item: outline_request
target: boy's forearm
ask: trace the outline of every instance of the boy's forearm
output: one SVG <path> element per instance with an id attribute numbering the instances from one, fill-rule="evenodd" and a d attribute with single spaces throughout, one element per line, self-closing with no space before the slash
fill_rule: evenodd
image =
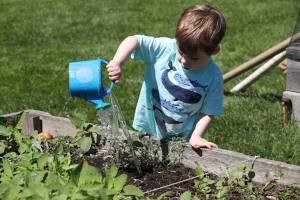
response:
<path id="1" fill-rule="evenodd" d="M 197 134 L 199 136 L 203 138 L 212 121 L 214 117 L 213 115 L 208 115 L 200 113 L 199 119 L 197 123 L 194 131 L 193 134 Z"/>
<path id="2" fill-rule="evenodd" d="M 136 48 L 137 48 L 138 44 L 138 40 L 136 36 L 129 36 L 120 44 L 116 53 L 113 59 L 115 62 L 119 63 L 120 67 L 123 67 L 127 60 Z"/>

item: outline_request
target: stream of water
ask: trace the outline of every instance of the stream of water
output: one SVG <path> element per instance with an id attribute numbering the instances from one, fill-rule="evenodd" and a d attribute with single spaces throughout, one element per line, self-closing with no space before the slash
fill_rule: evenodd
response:
<path id="1" fill-rule="evenodd" d="M 106 160 L 106 156 L 108 153 L 108 148 L 114 148 L 115 155 L 116 159 L 116 166 L 118 167 L 121 165 L 119 157 L 119 152 L 120 146 L 119 148 L 120 143 L 119 143 L 122 139 L 120 136 L 123 134 L 119 131 L 121 130 L 126 138 L 127 139 L 131 154 L 132 154 L 138 173 L 141 175 L 142 173 L 139 161 L 138 160 L 135 153 L 130 135 L 127 126 L 116 97 L 113 92 L 112 90 L 106 97 L 111 105 L 110 107 L 102 109 L 97 110 L 98 119 L 101 123 L 102 130 L 100 131 L 103 131 L 105 135 L 109 135 L 110 136 L 109 141 L 110 139 L 110 147 L 107 147 L 107 142 L 103 148 L 103 152 L 104 154 L 103 159 Z M 58 116 L 61 117 L 63 111 L 65 110 L 66 106 L 72 98 L 71 96 L 65 103 L 65 104 L 62 110 L 59 114 Z M 105 161 L 104 167 L 108 168 L 107 167 L 107 164 Z M 74 101 L 75 103 L 76 101 L 76 96 Z"/>
<path id="2" fill-rule="evenodd" d="M 137 170 L 140 175 L 142 174 L 141 168 L 138 160 L 137 159 L 130 136 L 129 132 L 127 128 L 125 120 L 122 113 L 116 97 L 112 91 L 107 95 L 110 103 L 112 104 L 109 108 L 101 109 L 98 110 L 99 121 L 101 122 L 101 126 L 105 129 L 105 132 L 110 134 L 111 138 L 111 144 L 116 151 L 116 156 L 117 166 L 120 166 L 120 162 L 118 153 L 119 149 L 120 134 L 121 134 L 119 130 L 123 130 L 122 131 L 126 138 L 130 147 L 131 153 L 133 157 Z"/>

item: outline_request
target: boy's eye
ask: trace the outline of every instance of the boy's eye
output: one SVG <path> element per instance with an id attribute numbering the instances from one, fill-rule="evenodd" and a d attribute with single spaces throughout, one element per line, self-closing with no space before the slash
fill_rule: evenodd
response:
<path id="1" fill-rule="evenodd" d="M 191 57 L 192 60 L 198 60 L 198 57 Z"/>

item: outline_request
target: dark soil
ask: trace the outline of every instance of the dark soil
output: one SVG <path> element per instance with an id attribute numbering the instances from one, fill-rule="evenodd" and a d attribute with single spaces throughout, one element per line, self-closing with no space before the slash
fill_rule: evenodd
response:
<path id="1" fill-rule="evenodd" d="M 140 188 L 143 192 L 152 191 L 146 195 L 155 199 L 162 194 L 163 194 L 169 191 L 173 192 L 168 194 L 162 199 L 178 199 L 181 194 L 188 190 L 192 192 L 192 196 L 196 195 L 199 199 L 206 199 L 205 195 L 198 192 L 197 191 L 194 186 L 194 182 L 196 175 L 195 170 L 184 166 L 182 163 L 178 163 L 165 166 L 161 164 L 154 166 L 146 166 L 142 167 L 142 176 L 139 175 L 136 168 L 130 167 L 119 167 L 118 175 L 123 174 L 127 174 L 127 180 L 126 185 L 130 184 Z M 279 198 L 277 194 L 282 193 L 280 192 L 286 193 L 287 186 L 282 185 L 278 183 L 274 184 L 275 183 L 270 184 L 266 189 L 263 194 L 259 194 L 259 193 L 265 185 L 258 183 L 252 183 L 254 187 L 253 191 L 257 199 L 299 199 L 290 196 L 285 198 Z M 101 172 L 103 177 L 105 177 L 104 168 L 104 162 L 103 155 L 92 154 L 86 155 L 82 154 L 73 161 L 77 164 L 84 159 L 88 162 L 88 164 L 97 168 Z M 249 196 L 242 197 L 242 194 L 246 196 L 246 193 L 238 192 L 240 186 L 236 184 L 230 192 L 230 193 L 223 196 L 227 199 L 249 199 Z M 206 177 L 216 182 L 221 179 L 217 176 L 209 173 Z M 214 184 L 210 185 L 212 190 L 210 194 L 217 194 Z M 110 156 L 105 160 L 108 162 L 115 159 Z M 97 150 L 97 146 L 93 145 L 93 149 Z M 217 199 L 210 195 L 209 199 Z M 177 184 L 173 184 L 181 181 L 183 182 Z M 185 181 L 187 179 L 191 180 Z"/>

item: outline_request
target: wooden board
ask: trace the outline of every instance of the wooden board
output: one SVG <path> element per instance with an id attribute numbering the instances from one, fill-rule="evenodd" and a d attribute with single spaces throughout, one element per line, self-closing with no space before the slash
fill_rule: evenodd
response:
<path id="1" fill-rule="evenodd" d="M 287 72 L 286 89 L 288 91 L 296 92 L 300 93 L 300 62 L 289 59 L 287 59 Z"/>

